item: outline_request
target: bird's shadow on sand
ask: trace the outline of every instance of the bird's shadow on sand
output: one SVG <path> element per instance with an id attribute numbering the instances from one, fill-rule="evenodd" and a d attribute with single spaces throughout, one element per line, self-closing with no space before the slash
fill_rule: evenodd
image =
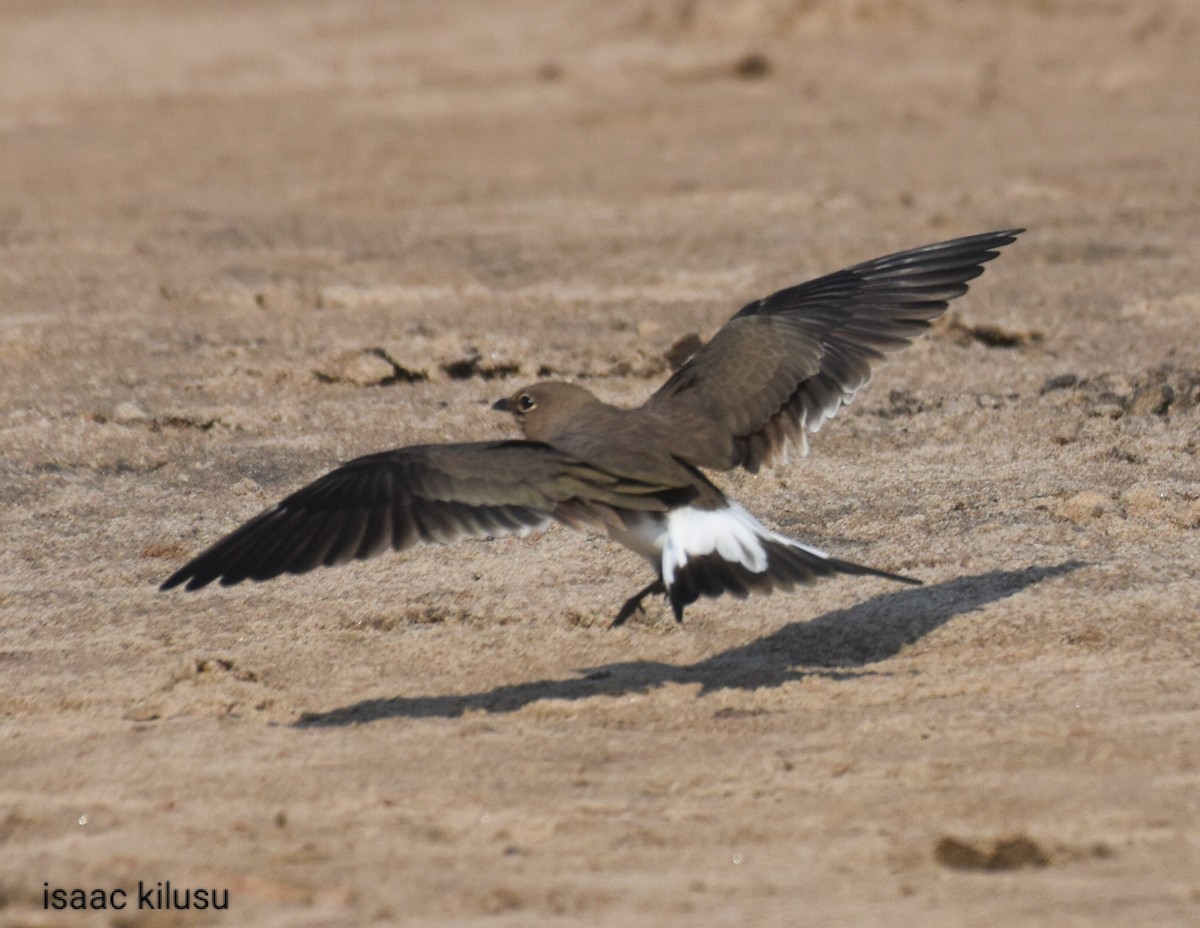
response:
<path id="1" fill-rule="evenodd" d="M 773 687 L 814 674 L 837 677 L 858 676 L 863 667 L 886 660 L 956 617 L 1015 594 L 1039 582 L 1074 571 L 1086 564 L 1071 560 L 1058 565 L 1030 567 L 1019 571 L 993 571 L 929 586 L 888 593 L 843 610 L 828 613 L 806 622 L 795 622 L 750 643 L 684 666 L 652 661 L 619 662 L 582 670 L 575 677 L 502 686 L 485 691 L 458 695 L 399 697 L 365 700 L 325 712 L 304 714 L 294 723 L 295 727 L 345 726 L 393 718 L 458 717 L 469 711 L 510 712 L 541 700 L 578 700 L 600 695 L 616 696 L 646 692 L 669 683 L 701 684 L 701 695 L 718 689 L 753 689 Z"/>

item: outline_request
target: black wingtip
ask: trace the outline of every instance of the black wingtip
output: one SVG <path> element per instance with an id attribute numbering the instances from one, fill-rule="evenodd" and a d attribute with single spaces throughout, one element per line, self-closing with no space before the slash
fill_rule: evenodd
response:
<path id="1" fill-rule="evenodd" d="M 1004 248 L 1013 243 L 1025 232 L 1026 228 L 1010 228 L 970 237 L 963 242 L 969 243 L 973 239 L 978 239 L 978 243 L 988 249 L 986 256 L 981 258 L 981 262 L 990 261 L 999 255 L 998 249 Z"/>
<path id="2" fill-rule="evenodd" d="M 974 255 L 974 259 L 981 264 L 992 260 L 999 255 L 999 250 L 1015 242 L 1027 229 L 1020 227 L 1016 227 L 975 234 L 939 242 L 912 250 L 914 254 L 929 253 L 954 253 L 965 259 Z M 892 256 L 879 260 L 884 263 Z M 902 251 L 896 257 L 906 254 Z"/>
<path id="3" fill-rule="evenodd" d="M 999 245 L 1007 244 L 1015 241 L 1017 237 L 1027 231 L 1025 227 L 1012 227 L 948 240 L 941 244 L 948 244 L 956 242 L 967 244 L 973 242 L 983 243 L 995 242 Z"/>
<path id="4" fill-rule="evenodd" d="M 994 240 L 994 247 L 1004 247 L 1016 241 L 1018 237 L 1028 230 L 1023 227 L 999 230 L 991 234 Z"/>
<path id="5" fill-rule="evenodd" d="M 940 256 L 954 255 L 961 259 L 972 260 L 980 264 L 990 261 L 999 255 L 999 250 L 1011 244 L 1027 229 L 1020 227 L 984 232 L 936 242 L 930 244 L 884 256 L 855 267 L 870 265 L 886 266 L 897 260 L 916 261 L 925 260 L 935 255 Z"/>

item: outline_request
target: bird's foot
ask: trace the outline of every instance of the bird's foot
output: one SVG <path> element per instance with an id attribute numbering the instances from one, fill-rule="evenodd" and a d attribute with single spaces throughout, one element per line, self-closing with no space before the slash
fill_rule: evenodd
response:
<path id="1" fill-rule="evenodd" d="M 620 627 L 637 612 L 644 612 L 643 601 L 648 595 L 657 594 L 665 594 L 666 590 L 662 580 L 658 579 L 641 590 L 626 601 L 611 624 L 611 628 Z"/>

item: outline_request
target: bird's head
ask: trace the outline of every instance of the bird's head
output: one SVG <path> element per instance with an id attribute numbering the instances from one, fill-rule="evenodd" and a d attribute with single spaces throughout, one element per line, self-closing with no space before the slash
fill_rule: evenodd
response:
<path id="1" fill-rule="evenodd" d="M 556 436 L 568 431 L 579 422 L 579 418 L 590 408 L 601 406 L 600 401 L 587 389 L 577 385 L 558 381 L 549 381 L 529 385 L 495 402 L 492 409 L 511 413 L 525 437 L 534 441 L 550 442 Z"/>

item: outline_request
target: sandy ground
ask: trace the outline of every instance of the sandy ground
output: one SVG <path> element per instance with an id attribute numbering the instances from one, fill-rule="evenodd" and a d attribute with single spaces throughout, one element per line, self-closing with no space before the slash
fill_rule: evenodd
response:
<path id="1" fill-rule="evenodd" d="M 1189 0 L 1019 0 L 985 5 L 926 0 L 556 3 L 41 1 L 0 4 L 0 468 L 0 925 L 185 925 L 1177 925 L 1200 925 L 1200 157 L 1200 14 Z M 701 602 L 678 628 L 661 603 L 620 631 L 605 627 L 622 600 L 648 579 L 638 557 L 560 529 L 533 538 L 435 548 L 258 586 L 160 595 L 155 586 L 191 553 L 342 458 L 399 444 L 510 435 L 490 401 L 547 371 L 583 381 L 610 401 L 639 402 L 666 373 L 665 352 L 682 333 L 708 334 L 741 303 L 783 285 L 900 248 L 1011 224 L 1030 227 L 931 336 L 891 362 L 800 462 L 723 484 L 769 523 L 844 556 L 924 578 L 921 589 L 841 578 L 789 597 Z M 44 888 L 111 890 L 163 882 L 229 891 L 229 911 L 185 912 L 47 912 Z"/>

